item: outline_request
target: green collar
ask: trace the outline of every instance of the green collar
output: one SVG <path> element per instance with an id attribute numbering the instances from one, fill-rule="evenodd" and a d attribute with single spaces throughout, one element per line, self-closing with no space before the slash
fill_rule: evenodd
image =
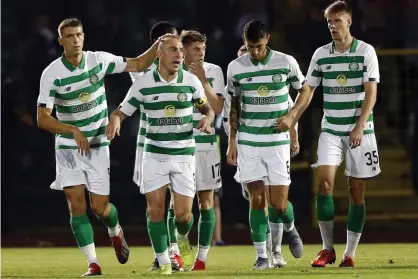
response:
<path id="1" fill-rule="evenodd" d="M 158 66 L 153 72 L 153 74 L 155 82 L 160 82 L 162 81 L 160 77 L 160 75 L 158 71 Z M 182 83 L 183 81 L 183 70 L 181 69 L 178 70 L 177 83 Z"/>
<path id="2" fill-rule="evenodd" d="M 250 58 L 250 59 L 253 65 L 256 66 L 260 63 L 264 65 L 265 65 L 270 61 L 273 54 L 273 52 L 268 46 L 267 49 L 268 53 L 267 55 L 264 59 L 263 61 L 258 61 L 251 59 L 251 55 Z"/>
<path id="3" fill-rule="evenodd" d="M 350 53 L 354 53 L 356 50 L 359 43 L 358 40 L 353 37 L 353 40 L 350 47 L 349 51 Z M 335 45 L 334 40 L 331 44 L 331 46 L 330 53 L 333 54 L 335 53 Z"/>
<path id="4" fill-rule="evenodd" d="M 76 68 L 83 69 L 84 69 L 85 65 L 85 56 L 83 51 L 82 56 L 82 58 L 78 67 L 72 65 L 65 57 L 64 52 L 62 55 L 61 60 L 64 65 L 69 71 L 73 72 Z"/>
<path id="5" fill-rule="evenodd" d="M 156 58 L 153 63 L 154 64 L 157 66 L 159 65 L 159 58 Z"/>
<path id="6" fill-rule="evenodd" d="M 186 71 L 189 71 L 189 69 L 183 61 L 182 65 L 182 69 Z"/>

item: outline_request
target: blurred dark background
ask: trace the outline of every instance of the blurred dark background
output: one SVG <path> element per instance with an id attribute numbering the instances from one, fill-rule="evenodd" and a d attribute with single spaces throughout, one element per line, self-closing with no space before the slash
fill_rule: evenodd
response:
<path id="1" fill-rule="evenodd" d="M 235 57 L 240 44 L 243 25 L 252 18 L 262 19 L 272 28 L 270 47 L 294 56 L 305 74 L 315 49 L 331 41 L 322 10 L 332 1 L 324 0 L 214 0 L 141 1 L 75 0 L 68 2 L 57 1 L 9 0 L 2 2 L 2 47 L 1 52 L 2 110 L 1 167 L 2 245 L 44 245 L 75 244 L 69 226 L 69 215 L 63 193 L 48 189 L 55 176 L 54 136 L 38 129 L 36 123 L 36 103 L 41 73 L 47 65 L 63 53 L 57 42 L 57 26 L 65 17 L 78 17 L 83 21 L 85 34 L 85 50 L 101 50 L 128 57 L 137 56 L 150 46 L 148 32 L 155 21 L 166 20 L 173 23 L 180 29 L 196 29 L 208 35 L 208 47 L 206 61 L 220 65 L 226 75 L 226 67 Z M 418 69 L 418 0 L 360 0 L 351 2 L 354 15 L 351 33 L 357 38 L 373 45 L 378 53 L 381 77 L 374 116 L 380 155 L 382 174 L 369 183 L 367 195 L 368 221 L 362 241 L 418 241 L 418 199 L 416 195 L 418 187 L 418 150 L 415 146 L 418 141 L 417 130 L 418 121 L 414 121 L 417 109 Z M 148 244 L 145 228 L 145 201 L 132 180 L 138 123 L 138 114 L 124 124 L 121 137 L 111 144 L 111 200 L 119 208 L 120 220 L 132 243 Z M 315 177 L 309 166 L 316 159 L 316 145 L 322 113 L 322 93 L 317 89 L 313 102 L 300 121 L 300 136 L 301 152 L 292 164 L 291 200 L 294 204 L 297 225 L 305 242 L 321 242 L 314 215 Z M 224 238 L 227 244 L 250 243 L 250 234 L 248 228 L 248 202 L 241 197 L 241 188 L 233 179 L 235 168 L 228 166 L 224 158 L 227 140 L 221 127 L 218 131 L 221 138 L 223 191 L 222 202 Z M 348 198 L 342 165 L 336 182 L 337 242 L 345 242 L 345 224 Z M 107 101 L 111 112 L 122 101 L 131 83 L 128 73 L 124 73 L 106 78 Z M 92 216 L 91 221 L 96 228 L 96 243 L 107 243 L 105 228 Z"/>

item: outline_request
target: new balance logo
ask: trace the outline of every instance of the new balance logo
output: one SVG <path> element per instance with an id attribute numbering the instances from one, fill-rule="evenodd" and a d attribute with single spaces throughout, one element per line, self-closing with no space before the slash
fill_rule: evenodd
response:
<path id="1" fill-rule="evenodd" d="M 376 171 L 377 169 L 378 168 L 374 167 L 373 166 L 372 171 Z"/>
<path id="2" fill-rule="evenodd" d="M 152 97 L 154 98 L 151 100 L 156 101 L 159 99 L 159 96 L 154 96 L 156 97 Z"/>
<path id="3" fill-rule="evenodd" d="M 65 88 L 65 92 L 66 90 L 67 92 L 71 90 L 71 86 L 69 86 Z"/>
<path id="4" fill-rule="evenodd" d="M 252 77 L 248 77 L 246 80 L 247 82 L 251 82 L 252 81 Z"/>
<path id="5" fill-rule="evenodd" d="M 326 70 L 330 70 L 332 67 L 333 66 L 330 65 L 326 66 Z"/>

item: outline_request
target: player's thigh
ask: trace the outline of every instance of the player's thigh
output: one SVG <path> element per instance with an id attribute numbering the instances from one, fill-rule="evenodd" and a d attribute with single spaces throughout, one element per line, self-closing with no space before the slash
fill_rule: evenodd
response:
<path id="1" fill-rule="evenodd" d="M 220 188 L 222 186 L 221 175 L 221 167 L 220 158 L 218 150 L 212 150 L 208 151 L 200 151 L 196 152 L 196 187 L 197 191 L 211 190 Z"/>
<path id="2" fill-rule="evenodd" d="M 142 191 L 144 194 L 149 193 L 165 186 L 166 185 L 170 184 L 170 170 L 172 166 L 172 162 L 168 161 L 160 161 L 153 158 L 145 156 L 142 161 L 142 177 L 141 186 L 143 189 Z"/>
<path id="3" fill-rule="evenodd" d="M 263 152 L 262 157 L 263 162 L 267 167 L 268 176 L 266 185 L 268 185 L 272 187 L 277 186 L 289 186 L 291 182 L 290 175 L 290 148 L 289 144 L 284 144 L 276 146 L 268 147 L 264 147 L 262 151 Z"/>
<path id="4" fill-rule="evenodd" d="M 74 216 L 79 216 L 83 215 L 86 211 L 85 187 L 84 185 L 75 185 L 77 186 L 73 186 L 65 187 L 63 190 L 66 197 L 69 210 L 71 215 Z"/>
<path id="5" fill-rule="evenodd" d="M 110 192 L 110 152 L 108 146 L 103 147 L 91 149 L 89 155 L 83 158 L 84 168 L 86 174 L 87 182 L 87 187 L 88 191 L 95 194 L 104 196 L 108 196 Z"/>
<path id="6" fill-rule="evenodd" d="M 381 171 L 380 167 L 380 163 L 377 145 L 375 134 L 368 134 L 363 136 L 362 140 L 361 145 L 352 149 L 347 147 L 346 156 L 346 164 L 345 175 L 350 177 L 359 178 L 370 178 L 378 175 Z M 349 140 L 347 136 L 345 139 L 347 146 Z"/>
<path id="7" fill-rule="evenodd" d="M 49 188 L 56 190 L 63 190 L 64 188 L 79 185 L 86 185 L 87 181 L 81 156 L 77 150 L 67 149 L 56 149 L 56 179 Z"/>
<path id="8" fill-rule="evenodd" d="M 342 138 L 338 136 L 325 132 L 321 132 L 318 142 L 317 155 L 317 162 L 311 166 L 315 168 L 322 166 L 339 166 L 344 158 L 345 147 Z"/>
<path id="9" fill-rule="evenodd" d="M 282 186 L 276 185 L 271 185 L 273 186 L 269 186 L 267 191 L 265 191 L 269 193 L 269 204 L 273 207 L 283 212 L 286 210 L 288 198 L 289 186 L 281 185 Z"/>
<path id="10" fill-rule="evenodd" d="M 263 181 L 267 176 L 267 169 L 266 165 L 262 163 L 260 151 L 261 147 L 255 147 L 244 145 L 238 145 L 238 159 L 239 177 L 239 181 L 246 184 L 251 182 L 258 181 Z"/>
<path id="11" fill-rule="evenodd" d="M 136 151 L 135 161 L 134 170 L 133 180 L 140 188 L 141 193 L 143 194 L 143 190 L 141 185 L 142 177 L 142 166 L 143 148 L 139 146 L 137 146 Z"/>
<path id="12" fill-rule="evenodd" d="M 165 212 L 166 197 L 166 193 L 168 188 L 168 184 L 149 192 L 146 192 L 145 194 L 147 201 L 147 208 L 151 221 L 156 222 L 164 220 Z"/>
<path id="13" fill-rule="evenodd" d="M 196 192 L 195 179 L 195 161 L 191 162 L 181 162 L 173 163 L 173 167 L 170 174 L 171 185 L 173 193 L 174 205 L 174 209 L 176 217 L 184 221 L 188 220 L 189 216 L 191 213 L 193 204 L 193 200 Z"/>

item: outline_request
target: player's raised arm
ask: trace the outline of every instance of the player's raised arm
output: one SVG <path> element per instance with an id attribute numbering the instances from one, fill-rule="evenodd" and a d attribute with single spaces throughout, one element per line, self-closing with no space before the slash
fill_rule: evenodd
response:
<path id="1" fill-rule="evenodd" d="M 126 67 L 124 71 L 127 72 L 140 72 L 144 71 L 150 67 L 156 58 L 156 53 L 158 49 L 159 43 L 169 38 L 175 37 L 177 35 L 169 34 L 165 34 L 155 41 L 151 47 L 145 52 L 141 55 L 135 58 L 126 58 L 127 62 Z"/>
<path id="2" fill-rule="evenodd" d="M 109 140 L 113 140 L 116 135 L 120 136 L 120 130 L 122 121 L 126 118 L 132 115 L 140 106 L 143 97 L 139 90 L 138 86 L 141 82 L 141 77 L 131 86 L 125 98 L 118 108 L 110 114 L 109 123 L 106 129 L 106 135 Z"/>

